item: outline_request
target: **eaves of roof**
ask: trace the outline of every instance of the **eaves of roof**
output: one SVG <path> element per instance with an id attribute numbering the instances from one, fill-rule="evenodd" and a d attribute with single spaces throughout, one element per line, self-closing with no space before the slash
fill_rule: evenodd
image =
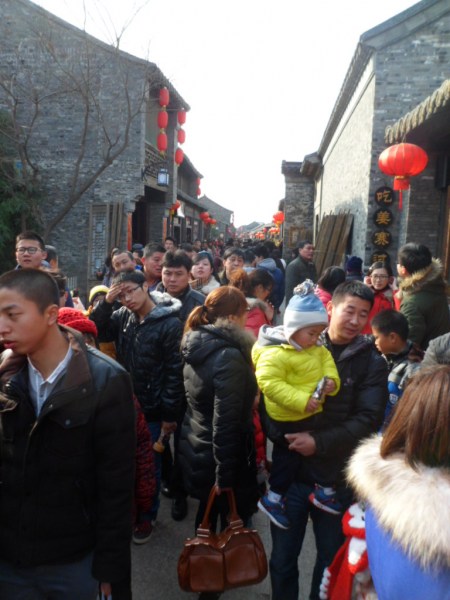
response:
<path id="1" fill-rule="evenodd" d="M 321 141 L 318 152 L 320 156 L 324 156 L 330 142 L 354 93 L 362 75 L 372 55 L 377 51 L 393 44 L 410 35 L 415 31 L 428 23 L 434 22 L 445 14 L 450 12 L 450 3 L 446 0 L 423 0 L 386 21 L 362 34 L 351 62 Z"/>
<path id="2" fill-rule="evenodd" d="M 447 79 L 437 90 L 411 111 L 406 114 L 394 124 L 386 128 L 385 133 L 385 140 L 387 144 L 391 144 L 403 141 L 406 135 L 432 117 L 446 108 L 450 106 L 450 79 Z"/>

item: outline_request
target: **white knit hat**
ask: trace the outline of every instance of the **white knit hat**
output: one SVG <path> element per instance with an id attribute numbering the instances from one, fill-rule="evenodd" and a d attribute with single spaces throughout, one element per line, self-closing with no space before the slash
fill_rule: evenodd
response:
<path id="1" fill-rule="evenodd" d="M 319 325 L 328 325 L 328 314 L 322 302 L 314 293 L 314 283 L 308 279 L 294 289 L 294 294 L 290 300 L 285 310 L 283 324 L 285 337 L 289 343 L 293 334 L 300 329 L 308 326 Z"/>

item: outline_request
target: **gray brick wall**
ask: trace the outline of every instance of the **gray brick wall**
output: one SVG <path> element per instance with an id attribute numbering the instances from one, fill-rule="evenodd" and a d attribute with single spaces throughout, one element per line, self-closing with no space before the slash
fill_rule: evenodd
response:
<path id="1" fill-rule="evenodd" d="M 31 122 L 33 106 L 31 99 L 34 93 L 39 99 L 39 114 L 35 122 L 29 148 L 31 160 L 40 166 L 40 178 L 45 197 L 42 207 L 42 220 L 45 228 L 68 198 L 81 143 L 85 114 L 83 99 L 85 81 L 89 78 L 90 110 L 85 153 L 81 162 L 79 182 L 84 181 L 101 166 L 107 145 L 106 136 L 121 142 L 126 121 L 127 100 L 135 111 L 140 108 L 147 75 L 147 64 L 93 41 L 74 28 L 50 17 L 32 4 L 21 0 L 2 0 L 0 5 L 0 76 L 3 81 L 15 80 L 15 86 L 21 99 L 19 121 L 27 126 Z M 144 157 L 144 116 L 138 111 L 131 125 L 128 147 L 86 192 L 70 212 L 52 232 L 46 241 L 56 246 L 60 256 L 61 267 L 71 276 L 76 276 L 83 292 L 96 267 L 89 260 L 88 252 L 90 239 L 89 222 L 90 205 L 94 203 L 122 203 L 124 215 L 121 242 L 125 244 L 126 226 L 126 214 L 134 208 L 134 200 L 144 192 L 140 175 Z M 8 100 L 0 94 L 0 107 L 7 108 Z"/>
<path id="2" fill-rule="evenodd" d="M 387 126 L 395 122 L 433 92 L 448 76 L 448 67 L 450 48 L 450 14 L 432 23 L 426 23 L 418 30 L 392 45 L 378 50 L 368 68 L 373 68 L 373 79 L 366 69 L 360 83 L 366 78 L 369 83 L 364 89 L 358 88 L 349 104 L 356 104 L 351 114 L 345 114 L 336 133 L 325 154 L 323 173 L 318 185 L 314 211 L 319 214 L 349 210 L 355 216 L 352 238 L 352 253 L 362 256 L 367 264 L 375 248 L 372 244 L 372 235 L 374 230 L 373 215 L 376 208 L 374 198 L 375 190 L 384 185 L 393 186 L 393 178 L 385 176 L 378 168 L 378 157 L 385 148 L 384 134 Z M 430 179 L 433 175 L 434 164 L 432 160 L 424 174 L 412 180 L 409 206 L 405 206 L 406 214 L 399 213 L 397 202 L 392 208 L 395 220 L 389 229 L 393 235 L 393 242 L 388 250 L 394 264 L 399 244 L 403 241 L 419 241 L 430 246 L 436 255 L 439 251 L 439 220 L 442 216 L 443 204 L 443 193 L 437 190 L 430 192 Z"/>

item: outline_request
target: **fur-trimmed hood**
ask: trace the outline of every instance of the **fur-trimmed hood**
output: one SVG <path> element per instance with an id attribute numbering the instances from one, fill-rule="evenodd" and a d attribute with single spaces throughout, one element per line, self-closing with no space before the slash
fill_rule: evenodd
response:
<path id="1" fill-rule="evenodd" d="M 434 257 L 431 264 L 426 268 L 416 272 L 401 279 L 399 283 L 399 289 L 397 293 L 398 297 L 401 298 L 406 295 L 417 293 L 426 289 L 431 292 L 434 287 L 439 294 L 445 289 L 445 283 L 443 279 L 443 267 L 441 261 Z"/>
<path id="2" fill-rule="evenodd" d="M 381 437 L 375 436 L 362 443 L 351 458 L 347 470 L 347 478 L 359 497 L 368 503 L 373 510 L 381 527 L 391 535 L 393 539 L 409 557 L 417 561 L 423 569 L 438 568 L 450 568 L 450 469 L 432 468 L 422 465 L 414 469 L 407 464 L 402 454 L 396 453 L 386 459 L 381 458 L 380 451 Z"/>

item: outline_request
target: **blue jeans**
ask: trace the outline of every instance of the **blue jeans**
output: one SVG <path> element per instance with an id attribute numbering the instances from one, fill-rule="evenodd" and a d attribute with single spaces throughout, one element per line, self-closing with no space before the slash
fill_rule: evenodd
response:
<path id="1" fill-rule="evenodd" d="M 75 563 L 52 565 L 47 565 L 36 567 L 17 567 L 7 562 L 0 560 L 0 600 L 93 600 L 97 598 L 99 582 L 94 579 L 91 573 L 92 563 L 92 552 L 87 557 Z"/>
<path id="2" fill-rule="evenodd" d="M 342 515 L 336 516 L 328 513 L 317 508 L 309 502 L 308 497 L 313 490 L 315 486 L 298 482 L 294 482 L 290 487 L 286 496 L 286 512 L 291 524 L 289 530 L 284 530 L 271 524 L 272 550 L 270 561 L 270 569 L 272 592 L 272 600 L 298 600 L 299 590 L 299 580 L 298 559 L 302 546 L 309 515 L 311 515 L 316 543 L 317 553 L 309 600 L 319 600 L 319 589 L 324 569 L 330 565 L 337 551 L 344 542 L 341 523 Z"/>
<path id="3" fill-rule="evenodd" d="M 154 460 L 156 489 L 152 506 L 149 512 L 140 516 L 144 520 L 156 521 L 156 520 L 160 504 L 161 474 L 162 454 L 153 450 Z M 152 444 L 154 444 L 159 438 L 161 431 L 161 421 L 155 422 L 147 422 L 147 426 L 150 432 Z"/>

